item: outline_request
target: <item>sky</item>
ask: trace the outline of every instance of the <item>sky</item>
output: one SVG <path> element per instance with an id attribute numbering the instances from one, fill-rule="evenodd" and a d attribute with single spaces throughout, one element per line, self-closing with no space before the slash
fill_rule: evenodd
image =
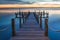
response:
<path id="1" fill-rule="evenodd" d="M 49 2 L 56 1 L 60 1 L 60 0 L 0 0 L 0 4 L 17 4 L 15 3 L 24 4 L 31 4 L 37 2 Z"/>

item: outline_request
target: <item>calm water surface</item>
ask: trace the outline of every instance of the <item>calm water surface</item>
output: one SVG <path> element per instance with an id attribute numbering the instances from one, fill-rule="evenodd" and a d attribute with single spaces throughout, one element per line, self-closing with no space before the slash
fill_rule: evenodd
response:
<path id="1" fill-rule="evenodd" d="M 12 35 L 11 20 L 12 18 L 15 18 L 14 12 L 13 14 L 10 14 L 10 13 L 8 14 L 8 13 L 0 13 L 0 30 L 4 29 L 5 28 L 8 27 L 8 29 L 4 31 L 2 31 L 0 32 L 0 40 L 9 40 L 11 38 Z M 48 35 L 49 35 L 50 40 L 60 40 L 60 32 L 54 32 L 54 30 L 60 30 L 60 14 L 58 14 L 56 13 L 56 14 L 52 13 L 51 14 L 49 13 L 49 22 L 48 23 L 49 24 L 49 31 L 48 31 L 49 32 Z M 19 21 L 18 20 L 20 20 L 18 18 L 15 19 L 16 23 L 15 23 L 16 25 L 15 25 L 15 28 L 17 32 L 20 28 L 19 28 Z M 43 24 L 43 29 L 44 29 L 44 24 Z M 50 28 L 52 28 L 50 29 Z M 44 22 L 43 22 L 44 23 Z M 53 29 L 53 30 L 52 30 Z"/>

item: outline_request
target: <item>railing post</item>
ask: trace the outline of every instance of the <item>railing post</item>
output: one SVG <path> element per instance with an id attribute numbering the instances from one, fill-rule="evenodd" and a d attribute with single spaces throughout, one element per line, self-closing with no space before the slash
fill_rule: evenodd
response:
<path id="1" fill-rule="evenodd" d="M 21 29 L 21 16 L 22 18 L 21 14 L 22 15 L 20 11 L 18 15 L 19 15 L 18 19 L 19 17 L 19 25 Z"/>
<path id="2" fill-rule="evenodd" d="M 39 17 L 38 12 L 36 12 L 37 14 L 36 13 L 37 21 L 39 24 Z"/>
<path id="3" fill-rule="evenodd" d="M 22 14 L 23 22 L 24 25 L 24 11 Z"/>
<path id="4" fill-rule="evenodd" d="M 26 17 L 25 17 L 27 21 L 28 16 L 29 18 L 30 12 L 29 10 L 27 13 L 26 11 Z"/>
<path id="5" fill-rule="evenodd" d="M 45 36 L 48 36 L 48 18 L 45 18 Z"/>
<path id="6" fill-rule="evenodd" d="M 19 23 L 20 21 L 19 25 L 21 29 L 21 17 L 19 17 Z"/>
<path id="7" fill-rule="evenodd" d="M 36 19 L 37 23 L 39 23 L 38 16 L 36 13 L 37 12 L 33 12 Z"/>
<path id="8" fill-rule="evenodd" d="M 21 26 L 23 23 L 23 12 L 21 12 Z"/>
<path id="9" fill-rule="evenodd" d="M 13 36 L 17 35 L 15 33 L 15 21 L 16 20 L 12 19 L 12 36 Z"/>
<path id="10" fill-rule="evenodd" d="M 28 11 L 27 15 L 27 19 L 29 17 L 30 13 L 30 11 Z"/>
<path id="11" fill-rule="evenodd" d="M 27 15 L 25 11 L 24 14 L 24 24 L 26 20 L 26 15 Z"/>
<path id="12" fill-rule="evenodd" d="M 16 13 L 15 13 L 15 17 L 16 19 L 18 14 Z"/>
<path id="13" fill-rule="evenodd" d="M 24 12 L 26 13 L 26 20 L 28 17 L 28 12 Z"/>
<path id="14" fill-rule="evenodd" d="M 40 18 L 40 27 L 42 30 L 42 13 L 41 11 Z"/>

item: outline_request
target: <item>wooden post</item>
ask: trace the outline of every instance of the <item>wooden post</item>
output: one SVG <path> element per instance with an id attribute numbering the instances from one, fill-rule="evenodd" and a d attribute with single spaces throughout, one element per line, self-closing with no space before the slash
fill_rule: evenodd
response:
<path id="1" fill-rule="evenodd" d="M 21 29 L 21 12 L 19 12 L 19 18 L 18 16 L 19 19 L 19 23 L 20 21 L 19 25 Z"/>
<path id="2" fill-rule="evenodd" d="M 24 11 L 24 24 L 26 20 L 26 15 L 27 15 Z"/>
<path id="3" fill-rule="evenodd" d="M 36 19 L 37 23 L 39 23 L 38 16 L 35 11 L 34 14 L 34 15 Z"/>
<path id="4" fill-rule="evenodd" d="M 28 13 L 26 11 L 25 13 L 25 20 L 26 22 L 27 18 Z"/>
<path id="5" fill-rule="evenodd" d="M 48 36 L 48 18 L 45 18 L 45 36 Z"/>
<path id="6" fill-rule="evenodd" d="M 30 14 L 30 12 L 28 12 L 27 17 L 28 18 Z"/>
<path id="7" fill-rule="evenodd" d="M 43 17 L 45 15 L 45 11 L 43 9 Z"/>
<path id="8" fill-rule="evenodd" d="M 15 13 L 15 18 L 18 18 L 18 13 Z"/>
<path id="9" fill-rule="evenodd" d="M 22 15 L 23 21 L 23 25 L 24 23 L 24 16 L 25 16 L 24 13 L 25 12 L 21 13 L 24 14 Z"/>
<path id="10" fill-rule="evenodd" d="M 23 12 L 21 12 L 21 26 L 23 23 Z"/>
<path id="11" fill-rule="evenodd" d="M 26 15 L 26 19 L 27 19 L 28 13 L 26 12 L 25 11 Z"/>
<path id="12" fill-rule="evenodd" d="M 20 21 L 19 25 L 21 29 L 21 17 L 19 17 L 19 23 Z"/>
<path id="13" fill-rule="evenodd" d="M 46 13 L 47 16 L 45 17 L 48 18 L 49 14 L 50 13 Z"/>
<path id="14" fill-rule="evenodd" d="M 15 21 L 16 20 L 12 19 L 12 36 L 13 36 L 17 35 L 15 33 Z"/>
<path id="15" fill-rule="evenodd" d="M 26 21 L 28 17 L 29 17 L 30 13 L 31 12 L 26 12 Z"/>
<path id="16" fill-rule="evenodd" d="M 37 14 L 36 13 L 37 19 L 38 24 L 39 22 L 39 14 L 38 13 L 40 12 L 36 12 Z"/>
<path id="17" fill-rule="evenodd" d="M 17 18 L 17 13 L 15 13 L 15 18 Z"/>
<path id="18" fill-rule="evenodd" d="M 40 27 L 42 30 L 42 12 L 40 15 Z"/>

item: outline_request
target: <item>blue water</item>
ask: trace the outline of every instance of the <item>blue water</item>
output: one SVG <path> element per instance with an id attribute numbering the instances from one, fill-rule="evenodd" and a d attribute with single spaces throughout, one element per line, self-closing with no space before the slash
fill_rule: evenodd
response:
<path id="1" fill-rule="evenodd" d="M 4 28 L 8 27 L 8 29 L 4 31 L 0 31 L 0 40 L 9 40 L 12 36 L 12 32 L 11 23 L 11 19 L 14 18 L 15 18 L 14 12 L 13 14 L 9 13 L 10 14 L 7 13 L 3 14 L 5 13 L 0 13 L 0 30 L 4 29 Z M 48 21 L 49 27 L 50 27 L 55 30 L 59 30 L 60 29 L 59 25 L 60 27 L 60 14 L 55 13 L 57 14 L 50 13 L 52 14 L 49 14 L 49 23 Z M 60 40 L 60 32 L 55 32 L 49 28 L 48 32 L 48 36 L 50 39 L 51 40 Z M 20 28 L 19 25 L 19 21 L 18 20 L 20 19 L 16 18 L 15 20 L 16 24 L 15 22 L 16 25 L 15 28 L 17 32 Z M 43 23 L 43 30 L 44 28 L 44 21 Z"/>
<path id="2" fill-rule="evenodd" d="M 12 37 L 12 33 L 11 20 L 13 18 L 15 18 L 14 12 L 13 14 L 9 13 L 0 13 L 0 30 L 4 29 L 8 27 L 9 28 L 4 31 L 0 31 L 0 40 L 8 40 Z M 17 17 L 15 20 L 15 29 L 17 32 L 20 28 L 19 23 L 19 19 Z"/>
<path id="3" fill-rule="evenodd" d="M 52 14 L 49 18 L 49 27 L 51 27 L 55 30 L 60 30 L 60 14 L 55 13 L 57 14 Z M 49 31 L 49 36 L 51 40 L 60 40 L 60 32 L 53 32 L 50 28 Z"/>

